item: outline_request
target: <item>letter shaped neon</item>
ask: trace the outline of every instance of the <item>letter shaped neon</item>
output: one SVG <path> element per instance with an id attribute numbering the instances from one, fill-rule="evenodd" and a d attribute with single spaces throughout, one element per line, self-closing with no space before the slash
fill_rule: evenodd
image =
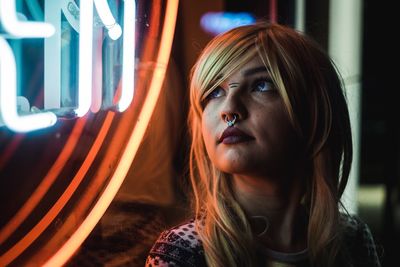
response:
<path id="1" fill-rule="evenodd" d="M 86 0 L 84 1 L 80 1 L 80 13 L 79 20 L 80 18 L 79 47 L 79 82 L 78 103 L 78 107 L 75 112 L 79 118 L 83 116 L 89 111 L 92 99 L 92 65 L 93 51 L 92 47 L 93 43 L 93 1 Z"/>
<path id="2" fill-rule="evenodd" d="M 17 110 L 17 85 L 16 64 L 13 52 L 6 39 L 0 36 L 0 114 L 5 125 L 12 130 L 18 132 L 26 132 L 48 127 L 54 125 L 57 120 L 56 115 L 51 112 L 46 112 L 20 116 Z M 42 38 L 50 36 L 54 33 L 54 27 L 50 24 L 42 22 L 33 22 L 19 21 L 17 18 L 16 5 L 15 0 L 0 0 L 0 20 L 6 32 L 15 37 L 28 38 Z"/>
<path id="3" fill-rule="evenodd" d="M 117 39 L 121 36 L 120 31 L 120 26 L 116 23 L 106 0 L 88 0 L 80 2 L 79 11 L 79 57 L 78 106 L 75 110 L 76 115 L 80 117 L 85 115 L 89 110 L 92 103 L 92 76 L 93 68 L 92 64 L 93 56 L 93 10 L 95 6 L 102 22 L 109 31 L 109 34 L 112 39 Z M 121 97 L 118 104 L 118 110 L 123 111 L 129 106 L 132 101 L 134 93 L 134 76 L 135 54 L 135 32 L 136 10 L 136 5 L 134 0 L 125 0 L 124 6 L 123 51 L 122 84 Z M 50 99 L 44 103 L 53 103 L 46 107 L 55 108 L 59 107 L 59 94 L 54 94 L 57 92 L 49 92 L 44 95 Z M 50 90 L 53 88 L 60 90 L 59 83 L 59 76 L 50 75 L 53 77 L 58 77 L 56 82 L 55 79 L 49 80 L 54 86 L 45 86 L 45 90 Z M 50 65 L 54 65 L 54 52 L 50 60 L 46 61 Z M 57 43 L 50 45 L 45 49 L 50 53 L 49 48 L 54 49 L 55 45 L 58 47 Z M 49 72 L 53 73 L 57 66 L 48 68 Z M 56 5 L 50 10 L 55 10 L 62 7 Z M 46 4 L 53 4 L 51 0 L 47 0 Z M 54 95 L 54 98 L 49 95 Z"/>
<path id="4" fill-rule="evenodd" d="M 93 21 L 93 0 L 89 1 L 80 1 L 80 21 L 79 54 L 79 80 L 78 107 L 75 111 L 78 117 L 85 115 L 89 110 L 92 98 L 92 63 Z M 130 104 L 133 98 L 134 90 L 134 75 L 135 53 L 135 32 L 136 10 L 136 5 L 134 0 L 124 0 L 124 21 L 123 60 L 122 83 L 121 97 L 118 106 L 118 111 L 124 111 Z M 95 0 L 96 8 L 105 26 L 111 21 L 115 21 L 111 13 L 108 5 L 106 1 Z"/>
<path id="5" fill-rule="evenodd" d="M 45 0 L 45 19 L 55 25 L 56 31 L 55 36 L 46 39 L 45 44 L 45 109 L 55 109 L 60 108 L 60 102 L 61 62 L 61 11 L 63 7 L 66 8 L 71 5 L 75 6 L 75 2 L 71 0 Z M 89 110 L 92 100 L 92 86 L 93 34 L 93 0 L 84 0 L 80 1 L 79 12 L 79 29 L 74 22 L 69 21 L 75 30 L 79 30 L 79 48 L 78 71 L 78 95 L 77 106 L 74 110 L 78 117 L 84 116 Z"/>
<path id="6" fill-rule="evenodd" d="M 54 35 L 55 29 L 52 24 L 41 22 L 23 21 L 19 21 L 17 17 L 16 6 L 16 0 L 0 0 L 0 19 L 5 31 L 12 35 L 16 37 L 27 38 L 43 38 L 48 37 Z"/>
<path id="7" fill-rule="evenodd" d="M 114 40 L 115 40 L 119 39 L 122 33 L 122 30 L 120 26 L 116 21 L 114 18 L 109 6 L 107 0 L 94 0 L 94 3 L 98 14 L 105 27 L 107 28 L 109 37 Z"/>
<path id="8" fill-rule="evenodd" d="M 124 36 L 123 43 L 123 63 L 122 80 L 122 84 L 121 97 L 118 104 L 118 110 L 121 112 L 127 109 L 131 103 L 133 98 L 134 93 L 134 89 L 135 61 L 135 32 L 136 10 L 136 4 L 134 0 L 124 0 L 124 23 L 123 32 Z"/>

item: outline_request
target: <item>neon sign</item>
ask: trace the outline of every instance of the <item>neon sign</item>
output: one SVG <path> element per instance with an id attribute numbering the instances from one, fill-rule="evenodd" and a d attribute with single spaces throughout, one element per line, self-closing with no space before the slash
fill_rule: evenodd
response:
<path id="1" fill-rule="evenodd" d="M 146 89 L 146 95 L 139 94 L 140 100 L 135 102 L 135 108 L 130 108 L 118 116 L 110 111 L 84 117 L 71 124 L 67 123 L 62 125 L 61 129 L 69 129 L 73 127 L 56 160 L 49 163 L 51 167 L 40 183 L 19 209 L 0 230 L 0 242 L 3 246 L 0 255 L 0 266 L 34 264 L 42 266 L 63 266 L 91 232 L 102 216 L 118 191 L 128 172 L 137 153 L 162 89 L 171 50 L 178 7 L 178 0 L 159 1 L 158 0 L 144 2 L 150 10 L 142 9 L 149 23 L 138 24 L 146 27 L 141 36 L 142 49 L 138 53 L 141 62 L 151 62 L 155 66 L 138 73 L 146 79 L 137 79 L 136 89 L 139 93 Z M 99 45 L 103 45 L 103 53 L 109 44 L 115 44 L 111 35 L 118 33 L 118 27 L 109 24 L 106 18 L 100 19 L 99 6 L 93 12 L 93 88 L 90 110 L 94 112 L 92 107 L 98 104 L 96 82 L 96 78 L 101 77 L 97 71 L 98 63 L 105 59 L 106 52 L 99 56 Z M 63 1 L 61 11 L 57 5 L 57 14 L 62 13 L 61 31 L 67 23 L 68 31 L 74 33 L 74 45 L 78 46 L 79 21 L 80 7 L 72 1 Z M 35 0 L 30 0 L 25 3 L 35 21 L 42 21 L 45 14 Z M 116 18 L 121 18 L 128 11 L 121 8 L 128 5 L 126 1 L 107 1 L 111 10 L 115 12 Z M 113 97 L 115 108 L 120 109 L 123 79 L 122 75 L 117 78 L 118 88 L 117 97 Z M 70 181 L 63 187 L 57 187 L 56 197 L 50 199 L 47 194 L 59 180 L 64 182 L 66 176 Z M 54 27 L 54 34 L 49 38 L 43 38 L 43 44 L 57 34 L 57 24 L 47 19 L 45 21 Z M 82 163 L 77 170 L 69 170 L 67 164 L 71 162 L 77 163 L 77 160 Z M 61 102 L 58 109 L 47 110 L 58 115 L 68 103 Z M 122 63 L 127 54 L 119 58 L 118 64 L 110 67 L 120 67 L 117 74 L 122 74 Z M 29 103 L 21 103 L 21 96 L 17 96 L 17 106 L 23 106 L 22 110 L 28 110 Z M 47 212 L 36 214 L 37 206 L 45 203 Z M 78 148 L 80 143 L 88 146 L 88 152 L 83 154 Z M 14 54 L 18 67 L 19 51 L 13 47 L 10 54 Z M 61 62 L 61 84 L 64 78 L 65 62 Z M 0 32 L 1 37 L 10 38 L 10 34 L 2 28 Z M 124 39 L 120 38 L 117 48 L 120 55 Z M 93 134 L 93 118 L 96 118 L 95 125 L 98 130 L 97 134 Z M 61 41 L 65 43 L 67 35 L 63 31 Z M 7 40 L 6 44 L 11 47 L 14 45 L 12 40 Z M 126 22 L 120 21 L 122 28 L 126 31 Z M 81 190 L 88 192 L 80 197 L 77 193 Z M 60 101 L 63 100 L 63 89 L 61 85 Z M 102 108 L 108 107 L 103 98 Z M 104 99 L 105 89 L 100 87 Z M 37 219 L 27 223 L 29 217 Z M 103 36 L 96 35 L 101 29 Z M 20 135 L 28 139 L 31 135 Z M 122 3 L 116 10 L 116 3 Z M 75 69 L 78 74 L 78 60 Z M 110 65 L 106 65 L 105 70 L 109 70 Z M 20 226 L 24 223 L 24 231 Z M 66 56 L 61 52 L 62 59 Z M 66 208 L 69 204 L 73 209 Z M 97 43 L 100 39 L 104 43 Z M 34 8 L 28 7 L 34 4 Z M 18 14 L 20 21 L 22 16 Z M 104 74 L 103 79 L 108 77 Z M 25 179 L 26 183 L 31 182 Z"/>
<path id="2" fill-rule="evenodd" d="M 6 34 L 0 35 L 0 118 L 7 127 L 16 132 L 27 132 L 52 126 L 56 123 L 58 115 L 68 112 L 80 117 L 84 116 L 91 108 L 95 112 L 99 110 L 102 104 L 101 96 L 102 85 L 93 85 L 93 61 L 97 59 L 93 55 L 95 51 L 94 34 L 100 24 L 105 28 L 110 39 L 116 41 L 122 37 L 122 49 L 123 53 L 122 60 L 121 84 L 118 95 L 120 95 L 115 107 L 119 111 L 125 111 L 132 102 L 134 93 L 135 35 L 136 5 L 135 0 L 124 0 L 123 29 L 116 21 L 106 0 L 94 0 L 80 1 L 79 7 L 74 0 L 45 0 L 45 22 L 29 21 L 20 21 L 16 7 L 16 0 L 0 0 L 0 21 Z M 19 103 L 17 95 L 17 70 L 15 57 L 12 49 L 6 38 L 23 39 L 44 38 L 44 111 L 32 113 L 27 109 L 24 115 L 17 107 Z M 79 35 L 77 68 L 77 90 L 76 96 L 68 96 L 66 100 L 62 99 L 63 95 L 63 86 L 69 89 L 69 85 L 63 85 L 62 69 L 63 65 L 62 32 L 63 26 L 61 21 L 65 18 L 72 29 Z M 69 64 L 71 68 L 76 69 L 75 64 Z"/>

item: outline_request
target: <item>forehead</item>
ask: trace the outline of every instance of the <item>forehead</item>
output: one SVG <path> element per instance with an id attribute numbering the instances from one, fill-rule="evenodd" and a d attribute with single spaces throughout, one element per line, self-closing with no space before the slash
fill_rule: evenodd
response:
<path id="1" fill-rule="evenodd" d="M 264 64 L 260 57 L 257 55 L 250 60 L 245 63 L 230 75 L 227 79 L 231 77 L 244 77 L 253 75 L 259 73 L 263 72 L 267 72 L 267 69 Z"/>

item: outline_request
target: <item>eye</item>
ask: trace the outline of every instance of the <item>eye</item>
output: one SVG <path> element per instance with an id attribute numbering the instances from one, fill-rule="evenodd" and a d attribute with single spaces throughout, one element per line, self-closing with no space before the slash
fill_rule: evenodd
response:
<path id="1" fill-rule="evenodd" d="M 225 93 L 225 91 L 220 87 L 218 87 L 214 89 L 206 98 L 207 102 L 209 100 L 223 96 Z"/>
<path id="2" fill-rule="evenodd" d="M 275 88 L 274 87 L 272 80 L 268 79 L 262 79 L 255 81 L 253 85 L 253 89 L 254 91 L 263 92 L 269 91 Z"/>
<path id="3" fill-rule="evenodd" d="M 218 98 L 226 94 L 223 88 L 221 87 L 217 87 L 202 100 L 201 104 L 203 108 L 213 99 Z"/>

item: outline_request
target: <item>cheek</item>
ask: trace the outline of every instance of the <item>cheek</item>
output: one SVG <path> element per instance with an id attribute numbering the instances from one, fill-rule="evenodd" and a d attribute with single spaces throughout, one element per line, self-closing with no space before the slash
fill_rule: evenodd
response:
<path id="1" fill-rule="evenodd" d="M 287 158 L 294 155 L 297 151 L 298 146 L 297 142 L 298 142 L 296 133 L 288 117 L 284 112 L 275 115 L 269 122 L 271 127 L 267 127 L 267 124 L 264 128 L 266 134 L 269 138 L 269 145 L 272 146 L 272 149 L 275 154 L 275 157 L 280 159 Z"/>
<path id="2" fill-rule="evenodd" d="M 287 148 L 292 145 L 295 134 L 294 128 L 293 128 L 288 115 L 284 108 L 283 103 L 276 102 L 273 106 L 266 108 L 261 112 L 257 113 L 257 117 L 253 123 L 257 126 L 260 139 L 264 146 L 268 147 L 264 149 L 273 154 L 280 153 L 288 153 Z"/>
<path id="3" fill-rule="evenodd" d="M 204 112 L 202 118 L 202 132 L 203 140 L 207 150 L 207 152 L 210 157 L 211 158 L 214 153 L 216 142 L 215 132 L 217 128 L 217 122 L 215 117 L 208 113 Z"/>

